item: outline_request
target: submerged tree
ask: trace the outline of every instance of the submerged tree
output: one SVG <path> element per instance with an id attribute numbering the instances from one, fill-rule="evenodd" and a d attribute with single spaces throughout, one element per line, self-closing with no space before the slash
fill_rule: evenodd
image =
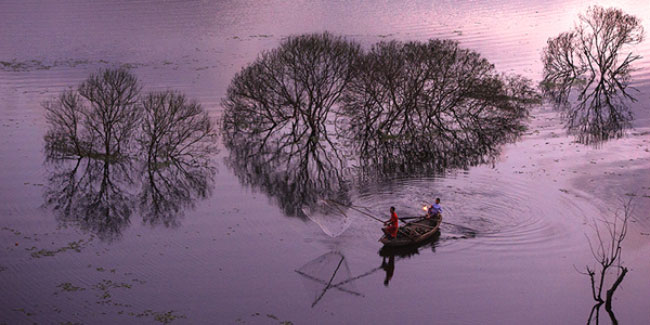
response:
<path id="1" fill-rule="evenodd" d="M 140 120 L 140 109 L 137 102 L 139 93 L 141 88 L 136 77 L 126 70 L 122 69 L 106 69 L 92 75 L 79 85 L 77 91 L 65 91 L 55 100 L 44 103 L 46 117 L 49 127 L 46 137 L 46 147 L 50 154 L 83 157 L 104 157 L 112 159 L 119 159 L 129 154 L 129 146 L 134 131 L 137 127 Z"/>
<path id="2" fill-rule="evenodd" d="M 125 69 L 110 70 L 106 69 L 97 74 L 93 74 L 79 86 L 79 94 L 89 102 L 88 108 L 84 111 L 84 125 L 89 136 L 86 140 L 91 146 L 91 152 L 102 152 L 107 157 L 117 158 L 128 154 L 132 136 L 134 131 L 138 126 L 141 115 L 141 109 L 138 105 L 139 93 L 141 88 L 136 77 Z"/>
<path id="3" fill-rule="evenodd" d="M 210 154 L 216 152 L 216 141 L 217 135 L 214 125 L 207 114 L 197 102 L 187 100 L 184 95 L 170 91 L 149 93 L 142 100 L 141 104 L 144 111 L 142 133 L 139 139 L 142 149 L 146 153 L 145 174 L 142 189 L 139 195 L 143 221 L 152 224 L 162 223 L 168 226 L 176 225 L 178 217 L 183 213 L 183 209 L 194 204 L 197 198 L 204 198 L 209 194 L 215 168 L 210 165 Z"/>
<path id="4" fill-rule="evenodd" d="M 549 39 L 542 58 L 544 65 L 544 77 L 541 86 L 545 96 L 564 112 L 567 119 L 566 126 L 569 132 L 577 136 L 579 141 L 586 144 L 595 143 L 622 136 L 625 129 L 633 118 L 628 105 L 636 100 L 629 92 L 630 73 L 633 69 L 632 64 L 642 57 L 631 52 L 630 46 L 641 42 L 644 38 L 644 30 L 639 19 L 618 9 L 595 6 L 588 8 L 586 15 L 579 15 L 579 22 L 572 31 L 563 33 L 556 37 Z"/>
<path id="5" fill-rule="evenodd" d="M 360 46 L 343 38 L 324 33 L 290 37 L 276 49 L 262 53 L 257 60 L 245 68 L 234 77 L 223 102 L 225 109 L 222 122 L 225 143 L 232 153 L 231 161 L 238 170 L 246 170 L 250 172 L 238 173 L 241 177 L 246 178 L 245 182 L 267 187 L 272 191 L 281 191 L 290 204 L 282 204 L 290 215 L 296 214 L 302 205 L 293 203 L 314 203 L 316 192 L 330 192 L 332 174 L 345 167 L 345 159 L 337 148 L 336 140 L 327 124 L 333 120 L 332 115 L 343 93 L 354 76 L 354 70 L 360 54 Z"/>
<path id="6" fill-rule="evenodd" d="M 523 123 L 528 114 L 528 108 L 539 101 L 538 95 L 531 87 L 529 81 L 518 77 L 505 77 L 495 72 L 494 66 L 476 52 L 460 48 L 457 42 L 446 40 L 431 40 L 427 43 L 415 42 L 402 43 L 395 41 L 377 44 L 365 55 L 358 73 L 345 94 L 342 116 L 337 125 L 358 150 L 362 159 L 380 169 L 393 170 L 428 165 L 434 168 L 464 167 L 481 162 L 485 158 L 498 152 L 500 145 L 519 136 L 525 128 Z"/>
<path id="7" fill-rule="evenodd" d="M 381 43 L 364 53 L 357 43 L 325 33 L 291 37 L 276 49 L 262 53 L 259 58 L 234 77 L 223 102 L 225 108 L 222 123 L 225 145 L 231 151 L 230 163 L 242 182 L 259 188 L 279 200 L 287 215 L 299 215 L 304 206 L 311 212 L 321 199 L 334 199 L 345 204 L 348 199 L 352 181 L 374 173 L 382 176 L 421 171 L 428 173 L 448 168 L 469 166 L 497 153 L 500 145 L 519 136 L 523 130 L 528 108 L 540 99 L 528 81 L 516 76 L 508 77 L 496 73 L 492 65 L 475 52 L 459 48 L 457 42 L 433 40 L 427 43 Z"/>
<path id="8" fill-rule="evenodd" d="M 76 223 L 83 229 L 95 233 L 102 238 L 116 238 L 130 221 L 131 215 L 139 210 L 143 221 L 152 224 L 176 225 L 185 208 L 192 206 L 197 199 L 206 197 L 210 192 L 214 172 L 209 155 L 215 152 L 217 134 L 214 124 L 204 109 L 196 102 L 187 99 L 183 94 L 171 91 L 155 92 L 140 96 L 140 87 L 134 75 L 123 69 L 108 69 L 92 75 L 80 85 L 76 91 L 65 91 L 57 98 L 44 104 L 46 119 L 50 127 L 45 138 L 49 166 L 53 169 L 46 194 L 47 205 L 52 206 L 57 213 L 57 218 L 64 224 Z M 59 159 L 76 157 L 76 165 Z M 136 196 L 141 203 L 136 207 Z"/>

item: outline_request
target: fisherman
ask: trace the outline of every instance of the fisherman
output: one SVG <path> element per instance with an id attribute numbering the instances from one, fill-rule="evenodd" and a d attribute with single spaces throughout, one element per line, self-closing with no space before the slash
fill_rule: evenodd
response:
<path id="1" fill-rule="evenodd" d="M 440 198 L 436 198 L 435 203 L 436 204 L 431 205 L 428 210 L 427 213 L 427 218 L 440 217 L 442 212 L 442 208 L 440 205 Z"/>
<path id="2" fill-rule="evenodd" d="M 385 227 L 381 229 L 386 235 L 387 237 L 392 238 L 396 238 L 398 230 L 398 220 L 399 220 L 394 207 L 390 207 L 390 213 L 391 215 L 389 220 L 384 222 Z"/>

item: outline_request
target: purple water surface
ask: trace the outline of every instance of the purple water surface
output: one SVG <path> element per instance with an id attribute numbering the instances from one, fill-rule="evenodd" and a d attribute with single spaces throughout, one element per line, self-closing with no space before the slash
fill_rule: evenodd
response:
<path id="1" fill-rule="evenodd" d="M 522 74 L 538 83 L 542 72 L 541 54 L 547 39 L 571 28 L 578 15 L 594 4 L 614 5 L 641 18 L 646 31 L 650 31 L 650 6 L 644 1 L 383 1 L 362 3 L 353 1 L 2 1 L 0 7 L 0 105 L 0 323 L 160 323 L 276 324 L 285 321 L 301 324 L 439 323 L 444 324 L 573 324 L 586 322 L 592 305 L 588 278 L 576 271 L 593 262 L 587 239 L 593 237 L 592 220 L 610 217 L 620 206 L 618 199 L 635 196 L 636 211 L 624 244 L 623 263 L 631 269 L 615 296 L 614 311 L 621 324 L 646 324 L 650 322 L 650 140 L 650 41 L 635 47 L 644 58 L 637 62 L 632 81 L 638 101 L 631 107 L 636 119 L 624 138 L 606 142 L 601 147 L 583 146 L 565 133 L 561 116 L 547 105 L 534 110 L 524 139 L 505 148 L 495 163 L 430 177 L 407 177 L 363 185 L 353 194 L 352 203 L 387 217 L 388 206 L 396 206 L 400 215 L 415 214 L 435 197 L 442 197 L 446 222 L 437 241 L 420 248 L 417 254 L 395 258 L 393 276 L 386 287 L 377 222 L 351 211 L 346 220 L 287 217 L 268 193 L 242 184 L 223 159 L 229 154 L 223 147 L 212 159 L 217 169 L 209 196 L 195 200 L 172 226 L 146 224 L 137 211 L 117 238 L 108 241 L 73 224 L 61 224 L 44 200 L 52 170 L 45 162 L 42 139 L 47 128 L 41 103 L 85 79 L 102 67 L 128 66 L 149 90 L 177 89 L 198 100 L 215 120 L 222 112 L 220 102 L 232 77 L 263 50 L 273 48 L 290 35 L 327 30 L 361 42 L 366 46 L 381 40 L 425 40 L 429 38 L 449 38 L 484 55 L 501 72 Z M 307 278 L 296 271 L 304 270 L 317 280 Z M 604 309 L 599 320 L 610 323 Z M 346 282 L 327 289 L 330 276 L 333 284 Z"/>

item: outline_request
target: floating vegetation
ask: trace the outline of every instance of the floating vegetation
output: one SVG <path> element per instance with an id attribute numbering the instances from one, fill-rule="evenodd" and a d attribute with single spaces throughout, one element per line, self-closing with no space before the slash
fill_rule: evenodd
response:
<path id="1" fill-rule="evenodd" d="M 74 292 L 87 290 L 85 288 L 76 286 L 69 282 L 65 282 L 60 284 L 56 287 L 61 289 L 61 292 Z M 54 293 L 57 294 L 58 294 L 58 292 Z"/>
<path id="2" fill-rule="evenodd" d="M 2 227 L 1 229 L 5 231 L 6 231 L 10 232 L 17 236 L 23 234 L 19 231 L 8 227 Z"/>
<path id="3" fill-rule="evenodd" d="M 131 289 L 133 285 L 126 283 L 122 282 L 120 283 L 105 279 L 100 282 L 92 286 L 94 290 L 95 289 L 101 292 L 96 296 L 100 299 L 96 304 L 105 304 L 112 303 L 110 289 L 121 288 Z"/>
<path id="4" fill-rule="evenodd" d="M 31 253 L 32 258 L 39 258 L 49 256 L 55 256 L 56 254 L 70 250 L 74 250 L 74 251 L 79 253 L 92 239 L 86 241 L 83 239 L 79 239 L 81 240 L 71 242 L 66 246 L 54 250 L 42 249 Z M 38 249 L 35 246 L 25 250 L 30 251 Z"/>
<path id="5" fill-rule="evenodd" d="M 283 321 L 279 319 L 280 318 L 275 315 L 267 312 L 266 316 L 267 318 L 278 321 L 279 324 L 284 325 L 293 325 L 293 322 L 289 321 Z M 234 323 L 244 324 L 247 322 L 241 318 L 237 318 Z M 256 312 L 249 315 L 252 317 L 258 317 L 262 316 L 262 314 L 258 312 Z"/>
<path id="6" fill-rule="evenodd" d="M 23 308 L 16 308 L 11 310 L 15 311 L 20 312 L 29 317 L 30 316 L 36 315 L 33 313 L 28 311 Z"/>
<path id="7" fill-rule="evenodd" d="M 175 314 L 175 311 L 171 310 L 167 312 L 158 312 L 151 310 L 146 310 L 141 313 L 128 312 L 128 315 L 133 316 L 138 318 L 145 317 L 153 317 L 154 320 L 163 324 L 168 324 L 177 319 L 186 319 L 187 317 L 182 314 Z"/>
<path id="8" fill-rule="evenodd" d="M 0 61 L 0 69 L 6 71 L 21 72 L 35 70 L 48 70 L 53 66 L 43 64 L 41 61 L 37 60 L 22 61 L 16 61 L 15 59 L 11 61 Z"/>

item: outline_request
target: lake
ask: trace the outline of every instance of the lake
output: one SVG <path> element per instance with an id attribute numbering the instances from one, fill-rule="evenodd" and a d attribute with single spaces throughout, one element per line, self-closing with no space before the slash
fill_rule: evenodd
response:
<path id="1" fill-rule="evenodd" d="M 641 19 L 647 34 L 650 29 L 650 5 L 645 1 L 373 1 L 149 1 L 5 1 L 0 6 L 0 209 L 0 324 L 48 323 L 365 324 L 376 323 L 505 324 L 581 324 L 587 322 L 594 303 L 585 266 L 595 264 L 589 245 L 597 239 L 594 226 L 622 211 L 622 200 L 633 198 L 634 210 L 623 245 L 622 262 L 630 270 L 614 295 L 613 312 L 621 324 L 650 324 L 650 105 L 650 40 L 633 47 L 643 57 L 635 62 L 630 81 L 636 101 L 628 106 L 634 117 L 624 136 L 595 145 L 580 144 L 565 128 L 564 116 L 547 103 L 533 108 L 523 138 L 504 146 L 494 162 L 437 173 L 400 174 L 359 182 L 350 193 L 350 204 L 385 220 L 392 205 L 401 217 L 422 214 L 422 207 L 440 196 L 445 213 L 439 236 L 422 246 L 395 254 L 380 253 L 380 223 L 351 208 L 341 214 L 297 216 L 284 206 L 291 201 L 266 175 L 238 168 L 220 139 L 210 157 L 210 170 L 197 174 L 198 179 L 177 178 L 170 184 L 183 192 L 165 202 L 167 214 L 152 213 L 154 203 L 142 194 L 142 165 L 111 166 L 113 201 L 107 208 L 116 210 L 121 219 L 112 223 L 90 218 L 82 211 L 78 220 L 60 209 L 61 198 L 83 209 L 85 196 L 96 188 L 80 186 L 79 196 L 69 196 L 68 177 L 76 162 L 53 163 L 46 158 L 44 139 L 48 127 L 42 103 L 79 84 L 101 68 L 126 67 L 141 80 L 145 91 L 177 90 L 198 101 L 215 121 L 222 117 L 222 99 L 233 77 L 263 51 L 273 49 L 289 36 L 326 31 L 359 42 L 365 49 L 378 41 L 452 39 L 486 57 L 499 72 L 520 74 L 538 84 L 543 78 L 542 54 L 547 39 L 569 30 L 590 5 L 615 6 Z M 89 163 L 78 168 L 90 181 L 107 170 Z M 601 307 L 599 322 L 612 322 Z"/>

